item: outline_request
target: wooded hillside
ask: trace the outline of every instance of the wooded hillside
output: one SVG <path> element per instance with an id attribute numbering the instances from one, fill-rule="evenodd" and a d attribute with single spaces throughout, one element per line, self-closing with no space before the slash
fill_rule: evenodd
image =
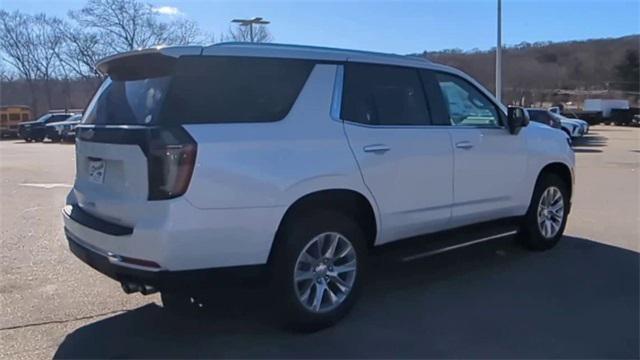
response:
<path id="1" fill-rule="evenodd" d="M 503 95 L 505 103 L 516 103 L 530 104 L 543 101 L 555 102 L 580 101 L 587 97 L 610 98 L 627 98 L 637 103 L 639 92 L 638 60 L 640 44 L 640 34 L 618 38 L 552 43 L 548 42 L 534 43 L 523 43 L 503 49 Z M 425 52 L 421 54 L 432 61 L 453 66 L 463 70 L 493 91 L 495 87 L 495 49 L 488 51 L 472 51 L 450 50 L 435 52 Z"/>

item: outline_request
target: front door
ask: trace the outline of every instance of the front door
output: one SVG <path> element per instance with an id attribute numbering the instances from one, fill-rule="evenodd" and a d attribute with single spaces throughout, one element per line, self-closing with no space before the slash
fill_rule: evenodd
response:
<path id="1" fill-rule="evenodd" d="M 461 225 L 516 215 L 519 184 L 523 181 L 526 173 L 527 159 L 526 145 L 524 137 L 510 134 L 504 123 L 505 115 L 492 101 L 475 86 L 463 78 L 451 74 L 435 73 L 435 78 L 439 86 L 447 113 L 454 154 L 454 197 L 452 209 L 452 225 Z"/>

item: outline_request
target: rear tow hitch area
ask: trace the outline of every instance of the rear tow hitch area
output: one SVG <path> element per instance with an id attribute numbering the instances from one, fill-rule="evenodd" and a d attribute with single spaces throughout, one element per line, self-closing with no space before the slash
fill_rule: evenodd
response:
<path id="1" fill-rule="evenodd" d="M 154 287 L 150 285 L 134 283 L 132 282 L 121 282 L 121 286 L 124 292 L 127 294 L 137 293 L 138 292 L 144 295 L 149 295 L 158 292 L 157 288 Z"/>

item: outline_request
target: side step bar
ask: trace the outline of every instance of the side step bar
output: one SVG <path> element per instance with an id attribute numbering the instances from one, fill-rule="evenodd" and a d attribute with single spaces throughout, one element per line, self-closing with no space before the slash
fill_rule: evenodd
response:
<path id="1" fill-rule="evenodd" d="M 514 235 L 518 232 L 514 230 L 511 231 L 470 241 L 462 244 L 454 245 L 439 249 L 425 252 L 410 256 L 402 258 L 403 262 L 413 261 L 414 260 L 427 257 L 441 253 L 456 249 L 465 247 L 479 243 L 500 238 L 508 236 Z"/>
<path id="2" fill-rule="evenodd" d="M 513 236 L 517 234 L 521 218 L 509 218 L 460 228 L 426 235 L 407 239 L 383 245 L 373 249 L 374 255 L 379 255 L 387 260 L 391 258 L 396 261 L 407 262 L 420 259 L 485 242 L 506 237 Z"/>

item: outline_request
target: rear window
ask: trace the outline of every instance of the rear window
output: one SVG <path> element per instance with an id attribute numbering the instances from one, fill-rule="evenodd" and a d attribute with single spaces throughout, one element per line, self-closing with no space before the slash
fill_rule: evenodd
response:
<path id="1" fill-rule="evenodd" d="M 168 87 L 171 77 L 167 76 L 128 80 L 107 78 L 103 83 L 87 108 L 83 123 L 103 125 L 107 124 L 128 125 L 143 125 L 157 122 L 158 114 Z"/>
<path id="2" fill-rule="evenodd" d="M 129 74 L 115 74 L 105 81 L 87 108 L 83 123 L 129 125 L 253 122 L 265 122 L 281 120 L 288 114 L 306 81 L 314 65 L 312 62 L 302 60 L 236 57 L 220 57 L 186 56 L 179 59 L 174 66 L 167 66 L 164 72 L 155 71 L 147 77 L 139 71 Z"/>

